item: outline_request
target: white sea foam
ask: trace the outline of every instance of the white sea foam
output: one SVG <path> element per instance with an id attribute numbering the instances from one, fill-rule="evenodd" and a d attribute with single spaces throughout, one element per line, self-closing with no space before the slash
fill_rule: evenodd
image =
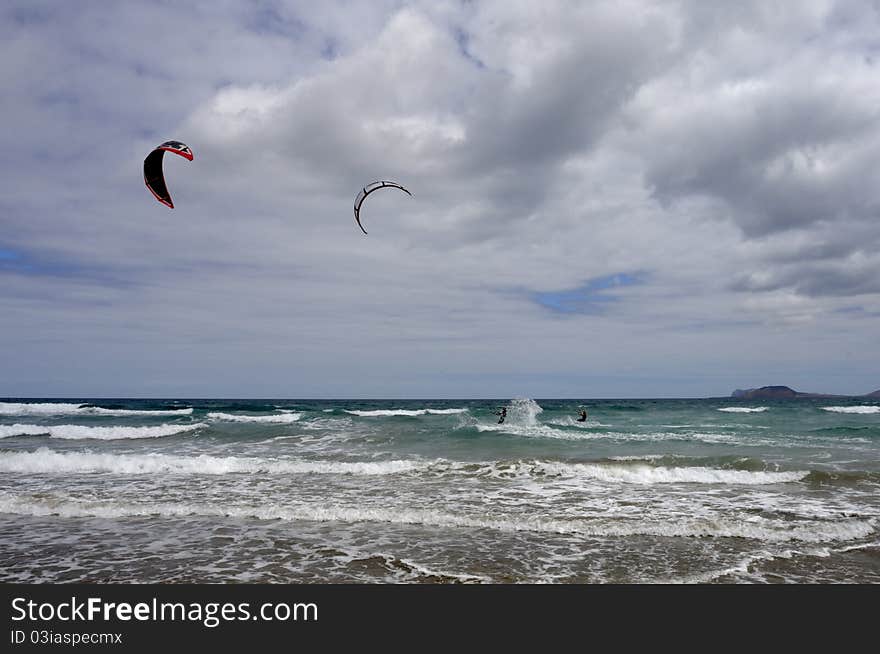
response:
<path id="1" fill-rule="evenodd" d="M 716 410 L 723 412 L 740 413 L 750 413 L 763 412 L 768 410 L 768 407 L 723 407 Z"/>
<path id="2" fill-rule="evenodd" d="M 407 410 L 403 409 L 375 410 L 345 410 L 346 413 L 363 417 L 390 417 L 394 416 L 409 417 L 419 416 L 428 414 L 435 415 L 442 415 L 459 414 L 467 412 L 468 408 L 436 409 L 428 409 L 423 409 Z"/>
<path id="3" fill-rule="evenodd" d="M 15 424 L 10 426 L 0 425 L 0 438 L 4 438 L 16 436 L 41 435 L 48 435 L 50 428 L 46 426 L 34 425 Z"/>
<path id="4" fill-rule="evenodd" d="M 628 455 L 614 456 L 608 457 L 612 460 L 619 461 L 652 461 L 668 457 L 673 457 L 677 455 L 651 454 L 647 454 L 645 455 Z"/>
<path id="5" fill-rule="evenodd" d="M 749 568 L 755 562 L 774 558 L 773 554 L 766 552 L 762 552 L 745 558 L 732 565 L 720 569 L 698 574 L 689 575 L 681 579 L 671 579 L 663 580 L 663 583 L 678 584 L 706 584 L 722 577 L 737 575 L 744 575 L 748 574 Z"/>
<path id="6" fill-rule="evenodd" d="M 0 471 L 22 473 L 82 473 L 105 472 L 120 474 L 137 474 L 158 473 L 220 475 L 231 473 L 383 475 L 419 472 L 434 475 L 458 475 L 507 479 L 537 478 L 546 481 L 556 478 L 645 485 L 686 483 L 695 484 L 760 485 L 796 482 L 807 476 L 808 471 L 772 472 L 728 470 L 694 467 L 668 467 L 621 463 L 588 464 L 545 461 L 485 462 L 461 462 L 439 459 L 433 461 L 399 460 L 363 462 L 348 462 L 325 460 L 270 459 L 247 457 L 184 456 L 157 454 L 120 454 L 81 452 L 59 452 L 43 447 L 31 452 L 9 452 L 0 456 Z"/>
<path id="7" fill-rule="evenodd" d="M 398 559 L 393 555 L 381 555 L 389 562 L 398 561 L 405 566 L 416 575 L 431 577 L 440 577 L 456 579 L 463 583 L 492 583 L 492 578 L 485 575 L 476 575 L 450 572 L 433 569 L 408 559 Z"/>
<path id="8" fill-rule="evenodd" d="M 697 467 L 653 466 L 640 461 L 654 461 L 671 455 L 645 455 L 628 457 L 612 457 L 614 463 L 574 463 L 534 460 L 478 462 L 457 462 L 439 459 L 431 463 L 426 472 L 437 474 L 460 474 L 498 478 L 537 478 L 544 482 L 554 478 L 648 485 L 655 484 L 681 484 L 764 485 L 797 482 L 809 476 L 810 471 L 752 471 Z"/>
<path id="9" fill-rule="evenodd" d="M 516 398 L 507 405 L 507 415 L 503 423 L 494 422 L 486 424 L 474 419 L 460 426 L 474 428 L 480 432 L 498 432 L 530 438 L 549 438 L 565 440 L 584 440 L 617 436 L 583 430 L 583 428 L 595 428 L 603 425 L 592 420 L 582 423 L 577 422 L 574 418 L 552 420 L 545 423 L 539 421 L 538 417 L 544 409 L 533 400 L 526 398 Z M 567 429 L 560 429 L 556 427 L 576 426 L 582 428 L 580 432 Z"/>
<path id="10" fill-rule="evenodd" d="M 711 537 L 746 538 L 771 542 L 795 541 L 817 543 L 862 539 L 874 532 L 874 520 L 845 519 L 834 522 L 810 521 L 792 525 L 789 521 L 765 519 L 747 522 L 736 518 L 682 518 L 677 516 L 671 520 L 644 518 L 623 519 L 589 518 L 563 519 L 532 516 L 502 516 L 482 514 L 450 513 L 441 510 L 421 508 L 337 506 L 321 504 L 243 506 L 178 502 L 174 503 L 148 502 L 88 501 L 62 497 L 33 497 L 4 493 L 0 497 L 0 512 L 38 516 L 123 518 L 141 516 L 192 516 L 250 518 L 270 520 L 355 523 L 369 522 L 411 525 L 415 524 L 451 528 L 492 529 L 507 532 L 519 531 L 605 537 L 644 535 L 668 537 Z"/>
<path id="11" fill-rule="evenodd" d="M 81 413 L 98 415 L 119 416 L 159 416 L 182 415 L 189 415 L 193 413 L 193 408 L 188 408 L 168 410 L 140 410 L 118 409 L 109 409 L 98 407 L 86 407 L 81 409 Z"/>
<path id="12" fill-rule="evenodd" d="M 650 456 L 616 458 L 622 463 L 571 463 L 544 461 L 495 462 L 478 464 L 453 464 L 450 468 L 451 472 L 469 471 L 473 474 L 499 478 L 536 477 L 545 481 L 555 478 L 647 485 L 688 483 L 693 484 L 756 485 L 796 482 L 808 476 L 810 471 L 769 472 L 719 469 L 714 468 L 653 466 L 636 462 L 658 458 Z M 443 464 L 438 462 L 431 468 L 435 471 L 441 469 Z"/>
<path id="13" fill-rule="evenodd" d="M 840 413 L 863 414 L 871 414 L 880 413 L 880 406 L 833 406 L 829 407 L 821 407 L 825 411 Z"/>
<path id="14" fill-rule="evenodd" d="M 293 412 L 272 415 L 260 416 L 233 414 L 218 412 L 207 413 L 207 417 L 213 419 L 234 422 L 273 423 L 285 424 L 296 422 L 301 419 L 302 414 Z"/>
<path id="15" fill-rule="evenodd" d="M 19 416 L 50 415 L 96 415 L 119 416 L 153 416 L 186 415 L 192 414 L 193 408 L 161 410 L 110 409 L 99 407 L 84 406 L 80 404 L 62 403 L 8 403 L 0 402 L 0 415 Z"/>
<path id="16" fill-rule="evenodd" d="M 55 415 L 69 413 L 75 413 L 79 411 L 81 404 L 53 403 L 10 403 L 0 402 L 0 415 Z"/>
<path id="17" fill-rule="evenodd" d="M 480 432 L 496 432 L 510 434 L 530 438 L 551 438 L 565 440 L 585 440 L 597 438 L 601 438 L 602 434 L 590 432 L 573 432 L 552 427 L 548 425 L 540 424 L 530 425 L 514 424 L 505 422 L 501 424 L 476 424 L 472 426 Z"/>
<path id="18" fill-rule="evenodd" d="M 851 551 L 866 549 L 873 549 L 880 548 L 880 541 L 876 541 L 874 542 L 864 543 L 842 547 L 836 551 L 843 553 Z"/>
<path id="19" fill-rule="evenodd" d="M 819 547 L 803 551 L 788 549 L 780 551 L 769 551 L 763 550 L 747 556 L 736 563 L 720 569 L 694 575 L 690 575 L 682 579 L 676 580 L 665 580 L 665 583 L 706 584 L 723 577 L 729 576 L 750 578 L 759 581 L 767 581 L 761 577 L 751 572 L 754 565 L 761 562 L 777 559 L 791 559 L 798 555 L 822 557 L 830 556 L 829 548 Z"/>
<path id="20" fill-rule="evenodd" d="M 726 434 L 707 432 L 655 432 L 644 434 L 625 434 L 611 435 L 610 437 L 624 440 L 641 441 L 639 440 L 654 441 L 693 441 L 718 444 L 737 444 L 741 443 L 741 437 L 733 434 Z M 754 445 L 759 441 L 752 441 Z"/>
<path id="21" fill-rule="evenodd" d="M 538 421 L 537 416 L 544 411 L 535 401 L 527 398 L 516 398 L 507 405 L 507 414 L 503 423 L 493 422 L 489 424 L 485 424 L 473 419 L 462 425 L 472 427 L 481 432 L 502 432 L 519 436 L 545 438 L 556 438 L 568 440 L 580 440 L 586 438 L 593 438 L 594 434 L 586 433 L 577 433 L 552 427 Z"/>
<path id="22" fill-rule="evenodd" d="M 31 436 L 46 435 L 52 438 L 67 439 L 89 439 L 108 440 L 153 438 L 169 436 L 181 433 L 190 432 L 206 426 L 205 422 L 192 424 L 165 424 L 157 426 L 131 427 L 117 426 L 95 427 L 75 425 L 57 425 L 51 426 L 26 424 L 0 425 L 0 438 L 19 436 Z"/>
<path id="23" fill-rule="evenodd" d="M 803 549 L 787 549 L 773 552 L 767 551 L 760 551 L 751 556 L 728 568 L 690 577 L 680 581 L 684 583 L 708 583 L 723 576 L 738 575 L 749 577 L 757 576 L 750 572 L 754 564 L 775 559 L 792 559 L 796 557 L 806 557 L 829 558 L 834 554 L 873 548 L 880 546 L 880 542 L 860 543 L 836 547 L 814 547 Z M 759 581 L 766 581 L 761 575 L 757 575 Z"/>
<path id="24" fill-rule="evenodd" d="M 506 422 L 501 424 L 485 424 L 475 423 L 468 425 L 480 432 L 499 432 L 529 438 L 548 438 L 572 441 L 606 439 L 628 441 L 696 441 L 710 443 L 723 443 L 727 444 L 739 442 L 736 435 L 701 432 L 658 432 L 640 433 L 605 431 L 601 432 L 582 430 L 575 431 L 559 429 L 543 423 L 529 424 L 510 424 Z"/>
<path id="25" fill-rule="evenodd" d="M 696 467 L 669 467 L 642 465 L 608 465 L 556 463 L 546 462 L 536 464 L 536 469 L 550 475 L 573 476 L 612 482 L 623 482 L 637 484 L 659 484 L 682 483 L 743 485 L 758 485 L 795 482 L 809 476 L 809 471 L 774 472 L 730 470 Z"/>
<path id="26" fill-rule="evenodd" d="M 234 473 L 310 474 L 388 475 L 408 472 L 430 465 L 416 461 L 400 460 L 372 462 L 311 461 L 266 459 L 242 457 L 180 456 L 157 454 L 108 454 L 85 452 L 59 452 L 46 448 L 40 448 L 32 452 L 13 452 L 0 455 L 0 472 L 53 474 L 58 473 L 94 473 L 105 472 L 117 474 L 153 474 L 157 473 L 215 475 Z"/>
<path id="27" fill-rule="evenodd" d="M 586 421 L 581 421 L 568 415 L 567 417 L 559 419 L 548 421 L 548 424 L 567 427 L 586 428 L 593 428 L 605 426 L 609 426 L 588 418 Z"/>

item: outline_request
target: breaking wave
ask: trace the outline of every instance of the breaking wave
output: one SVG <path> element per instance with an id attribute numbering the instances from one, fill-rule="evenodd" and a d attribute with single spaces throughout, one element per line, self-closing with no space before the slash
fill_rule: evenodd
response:
<path id="1" fill-rule="evenodd" d="M 280 414 L 261 416 L 243 415 L 218 412 L 211 412 L 207 414 L 207 418 L 232 422 L 267 423 L 274 423 L 283 424 L 296 422 L 301 419 L 302 414 L 293 412 L 287 412 Z"/>
<path id="2" fill-rule="evenodd" d="M 219 475 L 231 473 L 302 474 L 309 473 L 367 475 L 422 473 L 436 476 L 459 475 L 511 480 L 529 478 L 547 481 L 558 479 L 575 479 L 604 482 L 648 485 L 689 483 L 696 484 L 760 485 L 786 483 L 804 480 L 826 481 L 826 477 L 807 471 L 772 471 L 648 465 L 643 460 L 588 463 L 572 463 L 548 461 L 534 461 L 460 462 L 442 459 L 430 461 L 418 460 L 401 460 L 358 462 L 315 460 L 268 459 L 248 457 L 186 456 L 158 454 L 119 454 L 84 452 L 57 452 L 44 446 L 32 452 L 6 452 L 0 459 L 0 471 L 16 473 L 85 473 L 106 472 L 120 474 L 137 474 L 158 473 Z"/>
<path id="3" fill-rule="evenodd" d="M 17 452 L 5 453 L 0 459 L 0 471 L 16 473 L 94 473 L 103 472 L 119 474 L 152 474 L 159 473 L 213 475 L 240 473 L 298 474 L 309 473 L 368 475 L 381 475 L 408 472 L 427 465 L 414 461 L 399 460 L 380 462 L 353 462 L 278 460 L 243 457 L 183 456 L 156 454 L 103 454 L 87 452 L 59 452 L 46 448 L 40 448 L 32 452 Z"/>
<path id="4" fill-rule="evenodd" d="M 395 416 L 406 417 L 413 417 L 430 414 L 431 415 L 444 415 L 459 414 L 467 412 L 468 408 L 436 409 L 425 408 L 427 409 L 406 410 L 402 409 L 362 410 L 345 410 L 345 413 L 362 417 L 391 417 Z"/>
<path id="5" fill-rule="evenodd" d="M 650 485 L 687 483 L 703 484 L 757 485 L 788 483 L 804 480 L 810 475 L 810 471 L 789 471 L 783 472 L 723 469 L 700 467 L 674 467 L 650 465 L 636 459 L 611 463 L 572 463 L 545 461 L 523 461 L 470 464 L 473 473 L 499 478 L 526 476 L 548 479 L 555 478 L 579 479 L 606 482 Z"/>
<path id="6" fill-rule="evenodd" d="M 63 425 L 47 426 L 41 425 L 19 424 L 8 426 L 0 424 L 0 438 L 5 438 L 17 436 L 48 436 L 52 438 L 80 440 L 79 439 L 109 440 L 155 438 L 190 432 L 208 426 L 204 423 L 192 424 L 165 424 L 157 426 L 131 427 L 114 426 L 100 427 L 94 427 L 74 425 Z"/>
<path id="7" fill-rule="evenodd" d="M 785 520 L 764 519 L 749 522 L 736 518 L 686 517 L 667 520 L 640 517 L 629 519 L 595 517 L 566 519 L 537 516 L 501 516 L 482 514 L 452 513 L 437 509 L 423 508 L 339 506 L 319 504 L 242 506 L 178 502 L 174 503 L 154 502 L 87 501 L 61 497 L 32 497 L 3 493 L 0 497 L 0 512 L 38 516 L 121 518 L 147 516 L 185 517 L 190 516 L 249 518 L 268 520 L 355 523 L 367 522 L 459 528 L 490 529 L 507 532 L 527 532 L 569 534 L 588 536 L 635 536 L 747 538 L 767 542 L 808 542 L 849 541 L 866 537 L 874 532 L 875 522 L 870 519 L 844 519 L 834 522 L 813 520 L 794 525 Z"/>
<path id="8" fill-rule="evenodd" d="M 0 402 L 0 415 L 12 416 L 63 415 L 95 415 L 118 416 L 153 416 L 190 415 L 194 408 L 145 410 L 121 409 L 113 409 L 81 404 L 61 403 L 10 403 Z"/>
<path id="9" fill-rule="evenodd" d="M 748 413 L 763 412 L 769 409 L 767 407 L 724 407 L 716 409 L 722 412 L 741 413 Z"/>
<path id="10" fill-rule="evenodd" d="M 830 407 L 822 407 L 822 410 L 830 412 L 840 413 L 863 414 L 873 414 L 880 413 L 880 406 L 832 406 Z"/>
<path id="11" fill-rule="evenodd" d="M 595 426 L 588 425 L 577 430 L 571 429 L 555 428 L 551 425 L 560 423 L 556 422 L 548 424 L 537 422 L 533 424 L 520 424 L 507 422 L 500 424 L 488 424 L 475 423 L 462 425 L 462 427 L 471 427 L 482 433 L 493 432 L 528 438 L 543 438 L 576 441 L 603 439 L 621 441 L 673 441 L 730 444 L 739 442 L 736 435 L 719 433 L 701 432 L 655 432 L 643 433 L 624 431 L 598 431 Z"/>

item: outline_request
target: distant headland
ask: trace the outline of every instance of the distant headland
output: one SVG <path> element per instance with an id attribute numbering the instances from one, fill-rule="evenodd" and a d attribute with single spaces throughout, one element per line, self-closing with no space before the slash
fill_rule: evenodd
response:
<path id="1" fill-rule="evenodd" d="M 800 392 L 786 386 L 766 386 L 759 388 L 734 390 L 730 397 L 741 399 L 784 399 L 807 398 L 855 398 L 880 399 L 880 390 L 875 391 L 864 395 L 842 395 Z"/>

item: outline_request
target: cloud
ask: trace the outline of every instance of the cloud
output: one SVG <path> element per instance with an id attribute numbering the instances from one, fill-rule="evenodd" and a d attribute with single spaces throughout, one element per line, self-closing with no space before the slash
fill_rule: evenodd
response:
<path id="1" fill-rule="evenodd" d="M 879 364 L 869 345 L 877 327 L 880 233 L 877 9 L 870 3 L 801 3 L 782 12 L 764 3 L 387 2 L 358 5 L 229 1 L 185 4 L 8 2 L 0 12 L 0 99 L 4 106 L 4 196 L 0 200 L 0 269 L 6 394 L 391 395 L 607 395 L 602 378 L 623 394 L 676 394 L 657 385 L 674 366 L 678 388 L 715 394 L 753 383 L 740 377 L 787 370 L 806 376 L 848 362 L 854 392 Z M 142 187 L 143 156 L 167 139 L 181 139 L 194 150 L 193 162 L 166 157 L 165 172 L 176 208 L 169 212 Z M 367 237 L 356 226 L 351 207 L 358 190 L 375 179 L 397 179 L 414 194 L 374 193 L 364 209 Z M 864 356 L 855 362 L 845 353 L 863 344 Z"/>

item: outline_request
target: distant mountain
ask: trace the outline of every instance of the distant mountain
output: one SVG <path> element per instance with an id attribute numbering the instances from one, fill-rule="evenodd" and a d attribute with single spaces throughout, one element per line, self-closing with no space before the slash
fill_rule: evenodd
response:
<path id="1" fill-rule="evenodd" d="M 808 394 L 798 392 L 786 386 L 766 386 L 762 388 L 741 390 L 740 388 L 733 392 L 732 397 L 740 399 L 785 399 L 802 397 Z"/>
<path id="2" fill-rule="evenodd" d="M 747 390 L 738 389 L 733 392 L 732 397 L 740 399 L 771 399 L 794 398 L 799 396 L 798 392 L 786 386 L 767 386 L 756 389 L 745 389 Z"/>
<path id="3" fill-rule="evenodd" d="M 767 386 L 755 389 L 736 389 L 731 395 L 732 398 L 751 400 L 752 399 L 783 399 L 806 398 L 845 398 L 850 397 L 863 398 L 880 399 L 880 390 L 864 395 L 851 396 L 800 392 L 794 390 L 786 386 Z"/>

